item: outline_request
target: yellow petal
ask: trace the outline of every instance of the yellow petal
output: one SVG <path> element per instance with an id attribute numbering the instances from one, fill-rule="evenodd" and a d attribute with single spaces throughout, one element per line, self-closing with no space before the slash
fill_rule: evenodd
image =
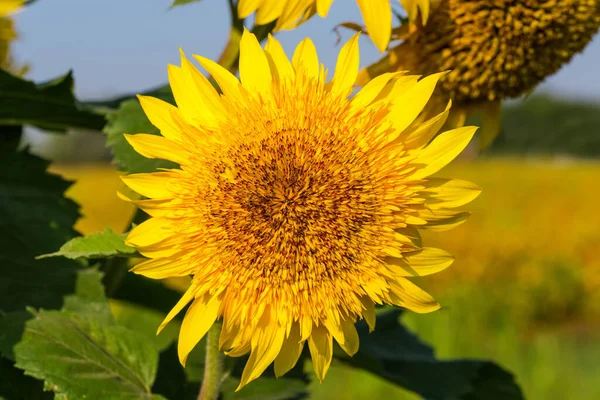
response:
<path id="1" fill-rule="evenodd" d="M 421 179 L 436 173 L 459 155 L 469 143 L 478 128 L 469 126 L 445 132 L 436 137 L 429 145 L 418 153 L 417 158 L 414 163 L 422 165 L 422 168 L 418 169 L 412 176 L 413 179 Z"/>
<path id="2" fill-rule="evenodd" d="M 385 73 L 378 76 L 368 82 L 352 99 L 352 107 L 357 110 L 366 107 L 378 97 L 385 86 L 389 83 L 391 79 L 392 79 L 402 73 Z"/>
<path id="3" fill-rule="evenodd" d="M 298 44 L 295 50 L 292 60 L 292 64 L 296 73 L 303 71 L 310 78 L 319 79 L 319 62 L 317 52 L 313 42 L 308 37 Z"/>
<path id="4" fill-rule="evenodd" d="M 403 307 L 418 313 L 428 313 L 438 310 L 440 307 L 439 303 L 429 294 L 411 282 L 406 279 L 400 278 L 395 282 L 390 285 L 392 297 L 392 303 L 398 306 Z"/>
<path id="5" fill-rule="evenodd" d="M 219 95 L 215 88 L 201 72 L 187 59 L 181 50 L 181 58 L 182 68 L 187 75 L 188 82 L 190 82 L 189 90 L 196 92 L 196 96 L 200 99 L 206 110 L 206 114 L 211 116 L 214 118 L 218 118 L 226 114 L 226 112 Z"/>
<path id="6" fill-rule="evenodd" d="M 233 99 L 231 100 L 241 103 L 243 100 L 240 89 L 240 83 L 236 77 L 220 65 L 209 59 L 198 55 L 192 55 L 208 73 L 215 79 L 224 95 Z"/>
<path id="7" fill-rule="evenodd" d="M 358 75 L 359 65 L 359 50 L 358 39 L 360 34 L 355 34 L 342 48 L 338 56 L 331 91 L 335 94 L 347 95 L 352 89 Z"/>
<path id="8" fill-rule="evenodd" d="M 392 15 L 390 3 L 390 0 L 356 0 L 361 10 L 365 25 L 369 35 L 376 46 L 381 52 L 385 51 L 389 43 L 391 34 L 392 24 Z"/>
<path id="9" fill-rule="evenodd" d="M 188 309 L 181 325 L 178 344 L 178 354 L 181 365 L 185 366 L 187 357 L 190 352 L 208 331 L 217 318 L 221 301 L 218 296 L 211 296 L 206 293 L 203 297 L 195 299 Z"/>
<path id="10" fill-rule="evenodd" d="M 324 382 L 323 381 L 331 363 L 332 357 L 332 337 L 328 330 L 322 325 L 318 326 L 313 326 L 312 333 L 308 340 L 309 344 L 309 348 L 315 373 L 320 382 Z"/>
<path id="11" fill-rule="evenodd" d="M 256 16 L 256 25 L 264 25 L 269 23 L 273 21 L 279 17 L 282 13 L 286 3 L 285 1 L 277 0 L 263 0 L 263 4 L 259 7 Z"/>
<path id="12" fill-rule="evenodd" d="M 333 0 L 316 0 L 316 10 L 318 15 L 324 18 L 326 17 L 333 2 Z"/>
<path id="13" fill-rule="evenodd" d="M 451 254 L 439 249 L 426 247 L 414 253 L 405 253 L 403 258 L 387 258 L 385 262 L 395 267 L 393 270 L 396 275 L 405 277 L 430 275 L 441 271 L 449 267 L 454 262 L 454 258 Z"/>
<path id="14" fill-rule="evenodd" d="M 342 320 L 341 323 L 341 327 L 343 332 L 344 340 L 343 344 L 338 341 L 341 347 L 348 355 L 353 356 L 358 351 L 359 347 L 359 337 L 357 332 L 355 326 L 354 322 L 350 320 Z"/>
<path id="15" fill-rule="evenodd" d="M 259 377 L 270 364 L 275 360 L 281 349 L 285 335 L 285 328 L 276 325 L 270 325 L 276 322 L 271 320 L 269 325 L 255 333 L 252 339 L 252 349 L 249 358 L 243 371 L 240 383 L 236 391 L 240 390 L 244 386 L 251 381 Z"/>
<path id="16" fill-rule="evenodd" d="M 481 188 L 471 182 L 457 179 L 429 178 L 422 185 L 426 188 L 419 194 L 427 197 L 427 205 L 430 209 L 451 208 L 461 207 L 478 197 L 481 192 Z"/>
<path id="17" fill-rule="evenodd" d="M 244 29 L 240 44 L 240 58 L 239 63 L 240 79 L 243 86 L 252 92 L 264 92 L 270 90 L 272 79 L 268 61 L 264 52 L 254 34 Z"/>
<path id="18" fill-rule="evenodd" d="M 172 234 L 171 230 L 166 229 L 168 222 L 165 218 L 150 218 L 132 229 L 128 235 L 125 241 L 127 245 L 139 247 L 147 246 L 155 244 L 167 238 Z"/>
<path id="19" fill-rule="evenodd" d="M 270 33 L 265 47 L 265 52 L 271 68 L 272 75 L 277 79 L 281 81 L 288 79 L 294 79 L 295 75 L 293 67 L 282 46 Z"/>
<path id="20" fill-rule="evenodd" d="M 177 108 L 170 104 L 159 99 L 148 96 L 139 95 L 137 96 L 144 112 L 152 124 L 157 128 L 158 128 L 162 135 L 167 138 L 176 141 L 181 142 L 181 133 L 177 126 L 173 122 L 171 116 L 171 112 L 178 112 Z"/>
<path id="21" fill-rule="evenodd" d="M 282 13 L 278 19 L 274 31 L 292 29 L 298 26 L 298 22 L 301 18 L 307 11 L 311 7 L 314 0 L 294 0 L 292 1 L 285 1 L 285 6 Z"/>
<path id="22" fill-rule="evenodd" d="M 375 329 L 376 321 L 376 316 L 374 304 L 372 300 L 367 296 L 362 296 L 360 300 L 364 308 L 362 315 L 365 321 L 369 327 L 369 332 L 371 332 Z"/>
<path id="23" fill-rule="evenodd" d="M 157 331 L 157 336 L 161 332 L 164 327 L 189 303 L 194 297 L 195 292 L 197 288 L 192 284 L 182 296 L 181 298 L 173 308 L 167 315 L 159 327 Z"/>
<path id="24" fill-rule="evenodd" d="M 2 0 L 0 3 L 0 17 L 3 17 L 8 15 L 20 8 L 23 4 L 25 0 Z"/>
<path id="25" fill-rule="evenodd" d="M 424 25 L 427 23 L 430 11 L 430 0 L 400 0 L 404 9 L 406 12 L 410 22 L 415 24 L 419 11 L 422 19 L 422 24 Z"/>
<path id="26" fill-rule="evenodd" d="M 470 212 L 458 212 L 447 210 L 432 210 L 424 209 L 419 212 L 420 217 L 427 221 L 427 224 L 419 227 L 420 229 L 424 229 L 436 232 L 446 231 L 460 225 L 465 222 L 470 215 Z"/>
<path id="27" fill-rule="evenodd" d="M 180 257 L 174 257 L 172 258 L 157 258 L 144 261 L 134 266 L 130 271 L 137 274 L 153 279 L 163 279 L 176 276 L 187 276 L 193 273 L 194 265 L 189 259 L 183 259 Z"/>
<path id="28" fill-rule="evenodd" d="M 305 342 L 301 340 L 300 329 L 298 323 L 293 323 L 289 335 L 283 342 L 280 352 L 274 362 L 274 368 L 275 376 L 279 377 L 285 374 L 295 366 L 301 354 Z"/>
<path id="29" fill-rule="evenodd" d="M 131 199 L 124 195 L 120 192 L 117 192 L 117 196 L 121 199 L 125 201 L 130 202 L 134 204 L 147 213 L 153 217 L 162 217 L 166 216 L 172 212 L 167 206 L 171 201 L 171 199 L 158 199 L 136 200 Z"/>
<path id="30" fill-rule="evenodd" d="M 501 102 L 499 101 L 486 103 L 482 108 L 483 117 L 481 129 L 479 133 L 479 150 L 482 151 L 488 148 L 494 141 L 500 133 Z"/>
<path id="31" fill-rule="evenodd" d="M 237 7 L 238 16 L 241 20 L 241 18 L 246 18 L 257 10 L 263 2 L 265 0 L 239 0 Z"/>
<path id="32" fill-rule="evenodd" d="M 155 158 L 169 160 L 179 164 L 185 163 L 187 157 L 188 151 L 181 145 L 173 141 L 161 136 L 148 134 L 134 134 L 136 135 L 125 134 L 124 136 L 134 149 L 137 152 L 147 158 Z"/>
<path id="33" fill-rule="evenodd" d="M 402 133 L 397 140 L 402 143 L 403 147 L 406 149 L 416 149 L 421 148 L 427 145 L 444 125 L 449 115 L 451 106 L 451 101 L 449 101 L 445 110 L 436 116 L 422 123 L 409 128 Z"/>
<path id="34" fill-rule="evenodd" d="M 392 120 L 394 128 L 398 134 L 406 129 L 417 117 L 422 111 L 429 100 L 433 92 L 438 81 L 446 73 L 438 73 L 426 77 L 422 79 L 415 84 L 407 80 L 408 88 L 403 90 L 393 97 L 393 104 L 389 118 Z"/>
<path id="35" fill-rule="evenodd" d="M 176 178 L 176 175 L 171 172 L 157 172 L 153 173 L 145 173 L 133 174 L 120 177 L 127 186 L 136 192 L 148 198 L 161 199 L 172 197 L 173 193 L 168 189 L 169 183 L 172 179 Z"/>

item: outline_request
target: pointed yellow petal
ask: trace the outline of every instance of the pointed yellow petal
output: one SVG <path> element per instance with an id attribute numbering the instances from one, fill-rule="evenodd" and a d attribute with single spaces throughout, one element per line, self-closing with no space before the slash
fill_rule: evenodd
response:
<path id="1" fill-rule="evenodd" d="M 333 0 L 316 0 L 316 10 L 318 15 L 324 18 L 326 17 L 333 2 Z"/>
<path id="2" fill-rule="evenodd" d="M 367 106 L 372 102 L 378 97 L 385 86 L 388 85 L 389 81 L 395 77 L 402 73 L 385 73 L 378 76 L 368 82 L 352 99 L 352 104 L 353 108 L 357 109 L 361 109 Z"/>
<path id="3" fill-rule="evenodd" d="M 291 29 L 295 28 L 299 23 L 301 18 L 307 11 L 311 7 L 314 0 L 295 0 L 291 1 L 285 1 L 286 4 L 280 16 L 277 21 L 274 31 L 282 30 Z"/>
<path id="4" fill-rule="evenodd" d="M 192 55 L 208 73 L 215 79 L 224 95 L 231 98 L 235 101 L 241 101 L 243 100 L 240 89 L 240 83 L 236 77 L 220 65 L 209 59 L 198 55 Z"/>
<path id="5" fill-rule="evenodd" d="M 417 117 L 420 114 L 432 95 L 436 85 L 439 80 L 445 73 L 438 73 L 426 77 L 422 79 L 415 84 L 408 82 L 409 87 L 392 98 L 393 106 L 388 117 L 392 120 L 394 128 L 398 134 L 406 129 Z"/>
<path id="6" fill-rule="evenodd" d="M 481 188 L 471 182 L 457 179 L 428 178 L 422 185 L 426 188 L 419 193 L 427 197 L 427 204 L 430 209 L 451 208 L 461 207 L 477 198 L 481 192 Z"/>
<path id="7" fill-rule="evenodd" d="M 400 278 L 395 282 L 390 285 L 393 304 L 410 310 L 419 313 L 428 313 L 438 310 L 440 307 L 439 303 L 430 295 L 414 284 L 406 279 Z"/>
<path id="8" fill-rule="evenodd" d="M 356 0 L 361 10 L 367 31 L 373 42 L 380 51 L 381 52 L 385 51 L 389 43 L 391 34 L 392 24 L 392 15 L 390 1 L 388 0 Z"/>
<path id="9" fill-rule="evenodd" d="M 323 381 L 331 363 L 332 357 L 332 337 L 328 330 L 322 325 L 313 327 L 311 335 L 308 340 L 309 344 L 309 348 L 315 373 L 320 382 L 324 382 Z"/>
<path id="10" fill-rule="evenodd" d="M 238 16 L 240 19 L 245 18 L 252 14 L 260 7 L 264 0 L 239 0 L 237 8 Z"/>
<path id="11" fill-rule="evenodd" d="M 365 321 L 369 327 L 369 332 L 371 332 L 375 329 L 376 321 L 376 316 L 374 304 L 372 300 L 368 296 L 364 296 L 360 299 L 362 304 L 365 309 L 363 310 L 362 315 Z"/>
<path id="12" fill-rule="evenodd" d="M 265 92 L 270 90 L 272 80 L 271 73 L 267 59 L 264 52 L 254 34 L 244 29 L 240 44 L 240 59 L 239 63 L 240 79 L 243 86 L 252 92 Z"/>
<path id="13" fill-rule="evenodd" d="M 417 170 L 412 176 L 413 179 L 421 179 L 436 173 L 459 155 L 469 143 L 478 127 L 464 127 L 445 132 L 436 137 L 426 148 L 420 151 L 414 163 L 423 165 L 423 168 Z"/>
<path id="14" fill-rule="evenodd" d="M 276 325 L 271 325 L 262 330 L 255 332 L 252 342 L 252 348 L 250 356 L 243 371 L 240 383 L 236 391 L 240 390 L 244 386 L 251 381 L 259 377 L 264 371 L 276 358 L 279 353 L 283 343 L 285 335 L 285 329 Z M 271 323 L 276 322 L 272 320 Z"/>
<path id="15" fill-rule="evenodd" d="M 436 116 L 424 122 L 413 127 L 411 127 L 404 131 L 397 140 L 402 143 L 405 149 L 416 149 L 421 148 L 427 145 L 444 125 L 449 115 L 451 106 L 451 101 L 449 101 L 445 110 Z"/>
<path id="16" fill-rule="evenodd" d="M 206 110 L 207 115 L 211 115 L 214 119 L 226 114 L 226 111 L 218 93 L 214 87 L 202 73 L 187 59 L 181 50 L 181 58 L 182 68 L 187 75 L 187 78 L 191 85 L 188 89 L 197 92 L 196 96 L 200 99 Z"/>
<path id="17" fill-rule="evenodd" d="M 126 245 L 139 247 L 148 246 L 159 242 L 166 239 L 172 234 L 171 230 L 166 229 L 168 222 L 165 218 L 151 218 L 136 226 L 130 231 L 125 241 Z"/>
<path id="18" fill-rule="evenodd" d="M 284 341 L 280 351 L 274 362 L 274 368 L 275 376 L 279 377 L 285 374 L 295 366 L 301 354 L 305 342 L 301 340 L 300 329 L 298 323 L 293 323 L 289 335 Z"/>
<path id="19" fill-rule="evenodd" d="M 342 320 L 341 323 L 341 327 L 343 332 L 344 340 L 343 344 L 338 341 L 341 347 L 348 355 L 353 356 L 358 351 L 359 347 L 359 337 L 357 332 L 355 326 L 354 322 L 349 320 Z"/>
<path id="20" fill-rule="evenodd" d="M 411 24 L 415 23 L 420 12 L 423 26 L 427 23 L 430 11 L 430 0 L 400 0 L 405 11 L 408 17 Z"/>
<path id="21" fill-rule="evenodd" d="M 189 303 L 194 297 L 196 289 L 197 288 L 192 284 L 182 296 L 181 298 L 173 308 L 167 315 L 159 327 L 157 331 L 157 336 L 161 332 L 164 327 Z"/>
<path id="22" fill-rule="evenodd" d="M 296 73 L 303 71 L 307 76 L 315 79 L 319 79 L 319 62 L 317 52 L 313 42 L 309 38 L 305 38 L 296 48 L 292 60 L 292 64 Z"/>
<path id="23" fill-rule="evenodd" d="M 501 101 L 486 103 L 482 109 L 483 117 L 482 126 L 479 135 L 479 148 L 480 152 L 488 148 L 494 141 L 500 133 L 500 126 L 501 122 L 500 118 L 501 114 Z"/>
<path id="24" fill-rule="evenodd" d="M 395 267 L 393 270 L 397 276 L 409 277 L 414 276 L 427 276 L 441 271 L 447 268 L 454 262 L 454 258 L 451 254 L 439 249 L 426 247 L 414 253 L 405 253 L 403 258 L 387 258 L 385 262 Z"/>
<path id="25" fill-rule="evenodd" d="M 288 58 L 281 44 L 270 33 L 265 48 L 265 53 L 269 62 L 269 63 L 273 77 L 281 81 L 288 79 L 292 80 L 295 76 L 295 73 L 291 63 Z"/>
<path id="26" fill-rule="evenodd" d="M 285 1 L 277 0 L 263 0 L 263 4 L 259 7 L 256 16 L 256 25 L 264 25 L 269 23 L 273 21 L 279 17 L 282 13 L 286 3 Z"/>
<path id="27" fill-rule="evenodd" d="M 160 199 L 172 197 L 173 193 L 168 189 L 169 183 L 176 175 L 171 172 L 157 172 L 153 173 L 145 173 L 133 174 L 125 176 L 121 176 L 121 178 L 126 185 L 137 193 L 149 198 Z"/>
<path id="28" fill-rule="evenodd" d="M 152 124 L 157 128 L 158 128 L 162 135 L 167 138 L 176 141 L 181 142 L 181 133 L 177 126 L 173 122 L 171 116 L 171 112 L 178 112 L 177 108 L 170 104 L 159 99 L 147 96 L 139 95 L 137 97 L 144 112 Z"/>
<path id="29" fill-rule="evenodd" d="M 130 271 L 137 274 L 153 279 L 163 279 L 176 276 L 188 276 L 194 271 L 194 264 L 188 259 L 183 259 L 180 257 L 174 257 L 172 258 L 159 258 L 147 260 L 135 265 Z"/>
<path id="30" fill-rule="evenodd" d="M 420 229 L 424 229 L 436 232 L 446 231 L 460 225 L 465 222 L 470 215 L 470 212 L 460 212 L 445 210 L 432 210 L 424 209 L 419 212 L 420 217 L 426 220 L 427 224 L 419 227 Z"/>
<path id="31" fill-rule="evenodd" d="M 148 134 L 134 134 L 136 135 L 125 134 L 124 137 L 138 153 L 147 158 L 155 158 L 169 160 L 179 164 L 185 163 L 188 151 L 181 145 L 173 141 L 161 136 Z"/>
<path id="32" fill-rule="evenodd" d="M 196 298 L 187 311 L 180 329 L 178 345 L 178 354 L 181 365 L 185 366 L 188 354 L 202 338 L 206 334 L 217 318 L 219 309 L 221 302 L 220 298 L 216 296 L 212 297 L 207 294 L 200 298 Z"/>
<path id="33" fill-rule="evenodd" d="M 353 36 L 342 48 L 338 56 L 337 60 L 335 73 L 333 78 L 331 91 L 335 94 L 340 94 L 347 95 L 352 89 L 358 75 L 359 65 L 359 50 L 358 39 L 360 34 L 358 33 Z"/>

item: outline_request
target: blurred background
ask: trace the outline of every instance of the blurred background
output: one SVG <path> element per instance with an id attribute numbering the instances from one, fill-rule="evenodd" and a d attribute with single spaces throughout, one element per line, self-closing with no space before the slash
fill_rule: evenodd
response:
<path id="1" fill-rule="evenodd" d="M 469 221 L 449 234 L 425 236 L 426 245 L 444 248 L 457 257 L 452 268 L 424 280 L 419 284 L 437 297 L 445 308 L 430 315 L 405 314 L 406 323 L 437 348 L 439 357 L 471 357 L 492 358 L 515 373 L 529 399 L 600 399 L 600 382 L 597 375 L 600 346 L 600 223 L 597 210 L 600 176 L 600 90 L 600 39 L 598 35 L 585 51 L 525 99 L 504 103 L 501 134 L 490 150 L 480 157 L 474 148 L 446 169 L 443 174 L 472 181 L 484 188 L 482 195 L 467 208 L 473 213 Z M 170 0 L 93 1 L 43 0 L 14 16 L 19 38 L 13 45 L 13 59 L 30 67 L 27 78 L 41 82 L 74 70 L 77 97 L 82 100 L 101 100 L 144 91 L 167 82 L 167 63 L 179 64 L 179 46 L 186 52 L 217 58 L 227 39 L 229 19 L 226 1 L 206 0 L 185 7 L 170 9 Z M 115 195 L 122 186 L 100 132 L 71 131 L 66 135 L 41 135 L 29 128 L 25 137 L 33 152 L 55 161 L 52 170 L 76 182 L 67 194 L 81 204 L 83 217 L 75 227 L 84 234 L 107 227 L 123 232 L 134 210 Z M 340 36 L 330 28 L 344 21 L 362 21 L 355 1 L 335 1 L 327 21 L 315 17 L 297 30 L 277 34 L 289 54 L 299 41 L 310 34 L 326 67 L 333 71 Z M 336 364 L 328 375 L 329 386 L 314 385 L 315 399 L 391 398 L 406 399 L 417 398 L 379 379 Z M 379 58 L 378 50 L 365 38 L 361 40 L 361 63 L 364 67 Z M 350 35 L 348 31 L 341 31 L 344 40 Z"/>

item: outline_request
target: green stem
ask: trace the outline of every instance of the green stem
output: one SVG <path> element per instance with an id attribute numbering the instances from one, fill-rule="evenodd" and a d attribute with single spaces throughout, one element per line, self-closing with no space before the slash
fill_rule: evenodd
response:
<path id="1" fill-rule="evenodd" d="M 217 400 L 219 396 L 223 375 L 224 356 L 219 349 L 219 338 L 221 330 L 221 322 L 216 321 L 207 334 L 204 372 L 204 376 L 201 389 L 197 399 L 200 400 Z"/>

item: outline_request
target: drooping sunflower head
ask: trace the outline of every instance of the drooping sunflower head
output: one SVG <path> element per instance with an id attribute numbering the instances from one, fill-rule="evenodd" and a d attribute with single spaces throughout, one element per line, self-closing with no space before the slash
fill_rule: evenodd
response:
<path id="1" fill-rule="evenodd" d="M 181 363 L 216 320 L 223 320 L 219 346 L 232 357 L 250 353 L 239 387 L 258 377 L 272 361 L 278 377 L 294 367 L 307 341 L 318 378 L 323 379 L 331 361 L 333 337 L 348 354 L 355 354 L 359 345 L 354 323 L 363 318 L 374 329 L 374 304 L 392 304 L 420 312 L 436 311 L 438 303 L 407 278 L 434 273 L 452 264 L 452 257 L 443 251 L 422 246 L 418 229 L 444 230 L 465 221 L 467 213 L 450 210 L 471 201 L 480 192 L 476 186 L 464 181 L 428 177 L 452 160 L 468 144 L 476 128 L 468 127 L 446 132 L 431 141 L 448 115 L 448 108 L 423 124 L 414 123 L 442 74 L 422 78 L 395 73 L 377 78 L 355 95 L 351 96 L 360 61 L 356 36 L 340 52 L 333 80 L 326 82 L 327 72 L 319 62 L 314 45 L 308 38 L 299 44 L 290 62 L 278 41 L 270 37 L 264 51 L 253 35 L 245 32 L 241 40 L 240 80 L 209 59 L 194 57 L 215 79 L 222 94 L 182 55 L 182 65 L 169 67 L 169 80 L 178 107 L 147 96 L 139 99 L 150 121 L 160 129 L 162 136 L 143 134 L 127 135 L 127 140 L 145 157 L 173 160 L 182 168 L 123 177 L 129 187 L 149 199 L 134 201 L 152 217 L 132 230 L 126 241 L 149 259 L 135 266 L 133 272 L 155 279 L 192 275 L 191 286 L 166 318 L 161 328 L 189 303 L 180 332 L 178 348 Z"/>
<path id="2" fill-rule="evenodd" d="M 384 71 L 408 70 L 417 73 L 429 74 L 441 71 L 451 71 L 441 79 L 438 96 L 443 103 L 450 97 L 455 103 L 455 110 L 469 111 L 482 111 L 493 124 L 497 124 L 501 100 L 520 96 L 531 91 L 546 78 L 556 72 L 567 63 L 589 43 L 600 26 L 600 2 L 596 0 L 436 0 L 432 5 L 427 23 L 407 34 L 403 43 L 392 49 L 386 57 L 366 70 L 363 81 Z M 490 130 L 492 137 L 497 131 L 497 125 Z M 464 115 L 457 120 L 464 121 Z"/>

